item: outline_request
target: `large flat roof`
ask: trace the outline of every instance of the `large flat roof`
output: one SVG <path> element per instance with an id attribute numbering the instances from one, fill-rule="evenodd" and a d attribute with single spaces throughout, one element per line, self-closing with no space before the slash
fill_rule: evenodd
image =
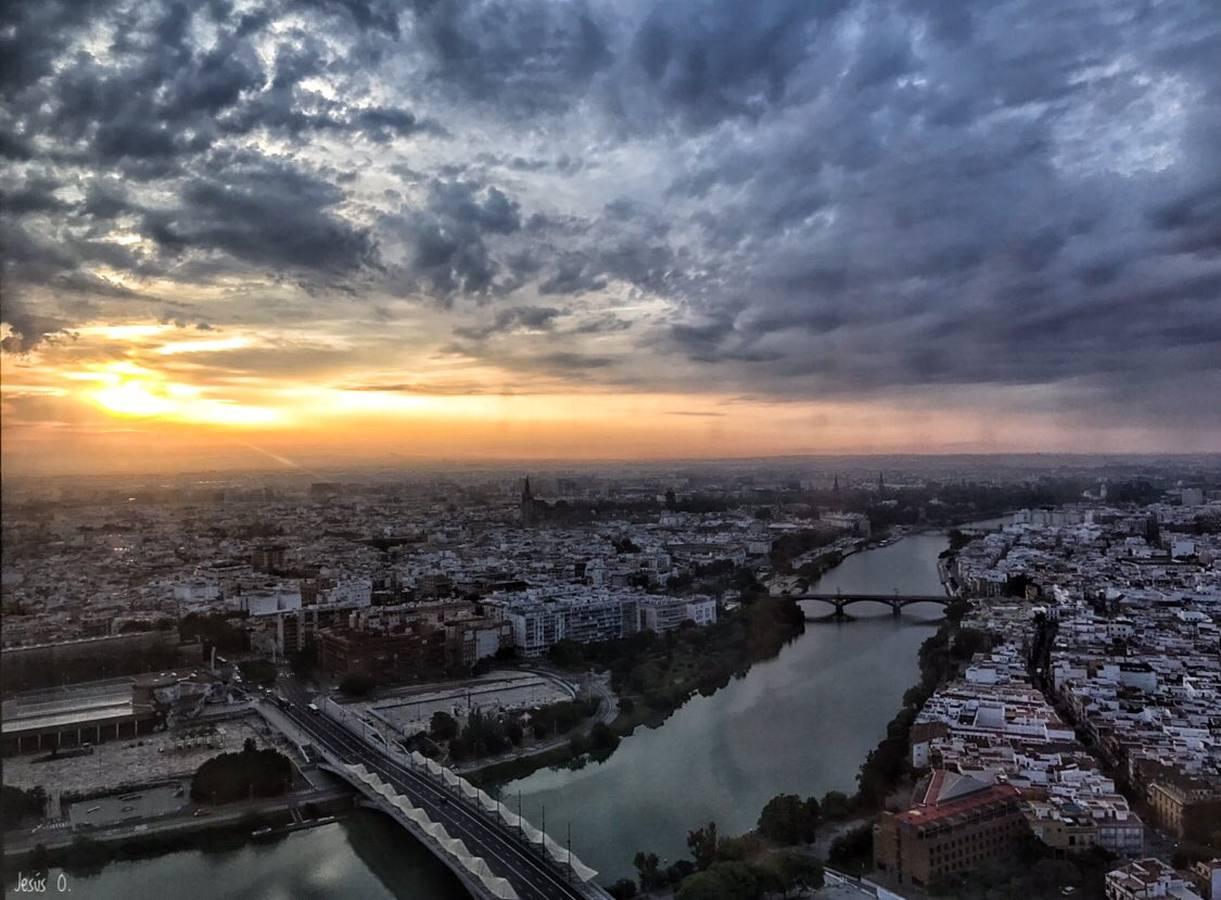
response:
<path id="1" fill-rule="evenodd" d="M 95 688 L 86 692 L 70 692 L 59 698 L 33 702 L 9 701 L 4 703 L 0 732 L 5 735 L 38 732 L 58 728 L 99 724 L 108 720 L 133 716 L 136 711 L 130 682 L 123 684 L 106 685 L 101 691 Z"/>

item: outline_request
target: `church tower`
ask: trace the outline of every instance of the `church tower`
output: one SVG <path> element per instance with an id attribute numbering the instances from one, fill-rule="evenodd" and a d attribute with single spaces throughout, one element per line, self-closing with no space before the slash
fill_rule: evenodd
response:
<path id="1" fill-rule="evenodd" d="M 529 478 L 526 476 L 520 500 L 520 509 L 521 521 L 523 525 L 530 525 L 534 523 L 536 515 L 536 502 L 533 496 L 530 485 Z"/>

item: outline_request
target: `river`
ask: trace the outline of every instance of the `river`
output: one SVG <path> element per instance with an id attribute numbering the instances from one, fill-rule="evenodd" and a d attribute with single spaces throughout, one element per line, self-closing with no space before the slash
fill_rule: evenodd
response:
<path id="1" fill-rule="evenodd" d="M 854 791 L 856 771 L 899 707 L 903 693 L 917 680 L 917 649 L 940 617 L 938 606 L 910 606 L 898 620 L 884 607 L 854 606 L 852 621 L 813 623 L 775 658 L 758 664 L 710 697 L 695 696 L 657 729 L 637 729 L 606 762 L 575 770 L 542 770 L 501 787 L 500 795 L 512 809 L 520 800 L 524 814 L 563 844 L 571 827 L 573 852 L 600 872 L 602 884 L 633 875 L 632 857 L 644 848 L 672 861 L 686 854 L 686 832 L 713 819 L 723 835 L 752 829 L 763 804 L 778 792 L 820 796 L 828 790 Z M 311 897 L 410 898 L 463 896 L 454 876 L 420 847 L 394 833 L 394 826 L 370 814 L 360 814 L 341 823 L 289 835 L 277 842 L 216 855 L 193 851 L 110 865 L 98 875 L 76 882 L 92 897 L 183 896 L 183 885 L 207 886 L 207 895 L 248 898 Z M 940 593 L 936 557 L 948 544 L 943 533 L 925 533 L 849 557 L 812 587 L 813 592 Z"/>

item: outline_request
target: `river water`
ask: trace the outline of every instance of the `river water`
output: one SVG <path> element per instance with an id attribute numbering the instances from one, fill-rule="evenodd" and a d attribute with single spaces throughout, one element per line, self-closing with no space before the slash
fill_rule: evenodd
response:
<path id="1" fill-rule="evenodd" d="M 804 635 L 709 698 L 696 696 L 656 729 L 637 729 L 606 762 L 575 770 L 542 770 L 501 787 L 500 795 L 513 810 L 520 800 L 524 814 L 563 844 L 570 830 L 573 852 L 600 872 L 602 884 L 633 874 L 632 857 L 644 848 L 672 861 L 686 855 L 686 832 L 711 819 L 725 835 L 752 829 L 766 800 L 781 792 L 820 796 L 828 790 L 854 791 L 856 771 L 898 709 L 903 694 L 917 679 L 917 649 L 937 624 L 939 606 L 911 606 L 896 620 L 885 607 L 854 606 L 852 621 L 809 623 Z M 221 896 L 257 899 L 282 897 L 441 898 L 463 897 L 462 888 L 442 864 L 375 814 L 363 813 L 333 825 L 291 834 L 273 844 L 251 846 L 227 853 L 176 852 L 153 859 L 112 864 L 99 874 L 73 884 L 91 897 L 172 896 Z M 929 532 L 850 557 L 812 586 L 815 592 L 940 593 L 936 557 L 948 545 L 944 535 Z M 821 604 L 811 604 L 810 613 L 822 613 Z"/>

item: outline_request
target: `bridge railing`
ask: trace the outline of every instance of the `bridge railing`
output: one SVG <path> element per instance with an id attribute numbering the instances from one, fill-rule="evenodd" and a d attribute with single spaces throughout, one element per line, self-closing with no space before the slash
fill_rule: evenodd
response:
<path id="1" fill-rule="evenodd" d="M 524 818 L 507 810 L 503 804 L 450 769 L 416 751 L 406 751 L 394 740 L 389 741 L 366 722 L 329 698 L 322 705 L 322 712 L 354 734 L 418 772 L 426 775 L 442 787 L 459 796 L 479 812 L 506 827 L 516 830 L 531 844 L 537 846 L 556 863 L 570 870 L 582 883 L 591 884 L 598 873 Z M 369 734 L 377 732 L 377 743 L 369 740 Z"/>
<path id="2" fill-rule="evenodd" d="M 486 893 L 498 900 L 519 900 L 519 895 L 507 879 L 497 875 L 483 858 L 472 853 L 461 839 L 451 836 L 442 823 L 433 821 L 423 809 L 414 805 L 407 796 L 395 790 L 393 786 L 359 764 L 340 764 L 353 782 L 359 782 L 363 793 L 378 798 L 416 826 L 434 848 L 452 859 L 471 877 L 476 879 Z"/>

